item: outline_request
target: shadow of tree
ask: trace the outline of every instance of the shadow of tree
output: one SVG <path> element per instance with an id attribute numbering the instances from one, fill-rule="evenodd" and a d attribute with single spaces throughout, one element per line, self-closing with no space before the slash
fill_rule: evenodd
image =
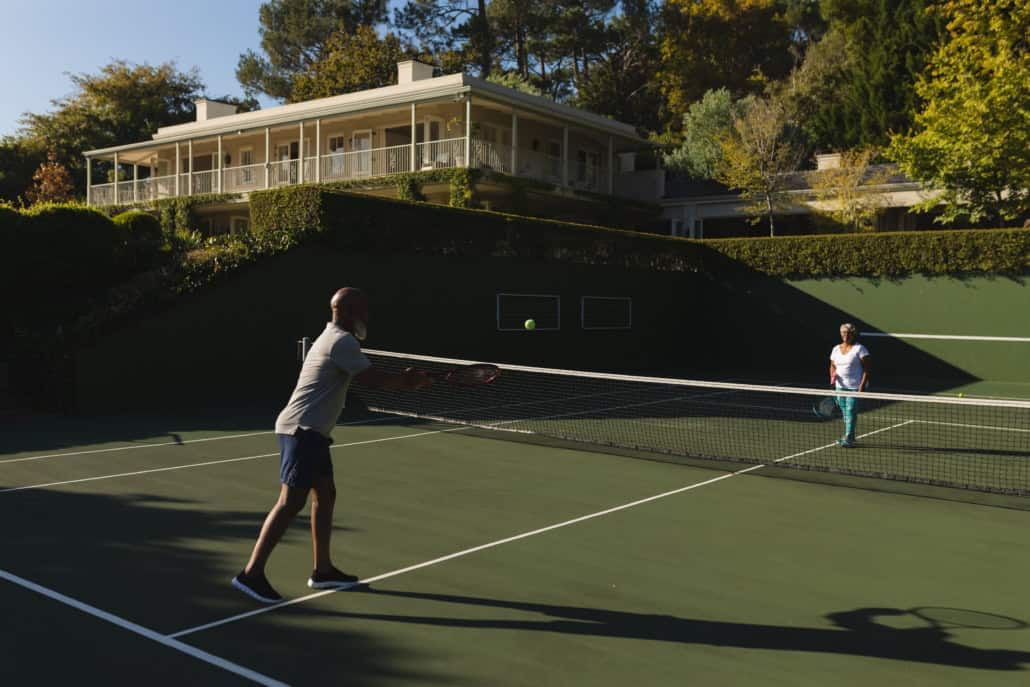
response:
<path id="1" fill-rule="evenodd" d="M 0 569 L 150 629 L 165 634 L 254 609 L 255 604 L 228 584 L 243 563 L 266 512 L 262 510 L 208 510 L 189 498 L 169 498 L 146 493 L 107 495 L 38 489 L 0 497 L 0 515 L 9 534 L 0 550 Z M 152 685 L 182 685 L 188 676 L 197 675 L 189 684 L 236 684 L 235 677 L 21 588 L 0 580 L 0 600 L 5 614 L 0 636 L 6 658 L 0 664 L 0 682 L 7 684 L 58 684 L 90 674 L 107 674 L 115 683 L 130 679 Z M 223 643 L 209 649 L 208 637 L 186 637 L 186 642 L 281 680 L 317 681 L 309 668 L 296 665 L 314 641 L 348 647 L 344 655 L 325 659 L 322 669 L 354 676 L 347 684 L 374 684 L 384 675 L 415 675 L 429 683 L 435 678 L 408 649 L 369 636 L 351 626 L 289 631 L 309 647 L 287 644 L 293 655 L 265 645 L 268 633 L 284 621 L 282 616 L 268 616 L 259 626 L 241 625 L 219 635 Z M 286 537 L 307 539 L 307 523 L 301 516 Z M 76 648 L 57 652 L 54 647 L 68 643 Z M 297 577 L 307 576 L 308 567 L 299 567 Z"/>

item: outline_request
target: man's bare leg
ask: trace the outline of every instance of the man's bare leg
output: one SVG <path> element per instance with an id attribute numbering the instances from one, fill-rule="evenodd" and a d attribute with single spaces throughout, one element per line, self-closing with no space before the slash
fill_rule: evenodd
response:
<path id="1" fill-rule="evenodd" d="M 246 575 L 250 575 L 256 572 L 263 573 L 265 566 L 272 551 L 293 520 L 306 503 L 308 490 L 293 488 L 283 484 L 276 504 L 271 510 L 265 520 L 249 561 L 244 571 Z"/>
<path id="2" fill-rule="evenodd" d="M 336 498 L 336 488 L 332 475 L 317 477 L 311 492 L 311 527 L 314 569 L 321 574 L 332 570 L 330 545 L 333 523 L 333 516 Z"/>

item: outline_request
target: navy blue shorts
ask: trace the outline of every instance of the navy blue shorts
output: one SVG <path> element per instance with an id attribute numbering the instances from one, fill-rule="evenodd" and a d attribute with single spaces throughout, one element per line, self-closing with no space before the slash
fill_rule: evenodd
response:
<path id="1" fill-rule="evenodd" d="M 325 476 L 332 477 L 333 470 L 329 447 L 332 441 L 315 431 L 299 428 L 293 435 L 277 434 L 281 455 L 280 476 L 281 482 L 292 488 L 309 489 L 313 487 L 316 478 Z"/>

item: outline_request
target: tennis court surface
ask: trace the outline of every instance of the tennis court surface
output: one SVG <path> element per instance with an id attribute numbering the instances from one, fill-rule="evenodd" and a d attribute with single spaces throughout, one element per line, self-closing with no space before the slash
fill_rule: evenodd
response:
<path id="1" fill-rule="evenodd" d="M 512 368 L 487 389 L 446 388 L 394 398 L 362 394 L 368 413 L 349 413 L 335 432 L 334 459 L 339 492 L 333 546 L 336 564 L 370 582 L 369 591 L 312 592 L 305 584 L 312 564 L 306 510 L 277 549 L 266 572 L 287 603 L 262 607 L 230 587 L 278 490 L 278 452 L 269 417 L 47 418 L 24 422 L 7 434 L 0 459 L 0 507 L 7 534 L 0 552 L 1 684 L 55 684 L 66 680 L 153 684 L 530 685 L 1025 685 L 1030 671 L 1030 567 L 1029 428 L 1026 404 L 981 405 L 962 398 L 927 405 L 901 398 L 863 399 L 856 450 L 836 446 L 841 421 L 815 418 L 805 392 L 782 397 L 741 385 L 693 387 L 606 377 L 542 376 L 527 368 Z"/>

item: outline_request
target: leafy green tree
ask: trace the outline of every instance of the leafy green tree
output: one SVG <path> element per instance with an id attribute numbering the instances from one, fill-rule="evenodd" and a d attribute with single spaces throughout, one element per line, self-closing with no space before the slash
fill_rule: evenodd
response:
<path id="1" fill-rule="evenodd" d="M 926 105 L 917 113 L 913 133 L 894 136 L 889 153 L 907 174 L 943 191 L 943 198 L 923 203 L 918 209 L 927 210 L 941 202 L 945 210 L 938 220 L 946 223 L 967 216 L 973 223 L 988 219 L 999 225 L 1025 217 L 1030 211 L 1030 39 L 1030 2 L 1026 0 L 944 0 L 936 10 L 947 20 L 946 34 L 915 87 Z"/>
<path id="2" fill-rule="evenodd" d="M 466 64 L 477 67 L 481 77 L 486 78 L 494 69 L 496 41 L 488 16 L 487 0 L 408 0 L 402 7 L 395 9 L 393 23 L 410 42 L 418 44 L 421 50 L 434 54 L 442 52 L 459 52 L 464 55 Z"/>
<path id="3" fill-rule="evenodd" d="M 791 55 L 792 31 L 784 16 L 782 3 L 778 0 L 666 0 L 663 12 L 663 32 L 660 42 L 661 68 L 656 77 L 672 113 L 683 113 L 708 90 L 725 87 L 735 94 L 760 92 L 768 81 L 779 79 L 789 73 L 794 61 Z M 670 121 L 671 126 L 678 128 L 680 122 L 678 116 Z"/>
<path id="4" fill-rule="evenodd" d="M 532 95 L 543 97 L 545 94 L 529 80 L 523 77 L 517 72 L 512 71 L 510 72 L 493 72 L 487 79 L 487 81 L 518 91 Z"/>
<path id="5" fill-rule="evenodd" d="M 196 70 L 180 72 L 172 62 L 154 66 L 146 64 L 136 65 L 118 60 L 102 68 L 98 74 L 78 74 L 70 77 L 77 90 L 67 97 L 52 101 L 53 111 L 44 114 L 26 113 L 21 120 L 22 128 L 17 138 L 24 141 L 24 146 L 41 151 L 36 166 L 45 158 L 45 151 L 53 151 L 59 159 L 66 160 L 70 172 L 79 183 L 84 182 L 82 151 L 149 139 L 157 128 L 194 120 L 194 100 L 201 96 L 204 87 Z M 85 188 L 78 186 L 78 193 L 83 193 Z"/>
<path id="6" fill-rule="evenodd" d="M 809 173 L 809 177 L 819 213 L 854 232 L 876 230 L 876 221 L 886 202 L 885 196 L 876 187 L 886 183 L 890 176 L 890 172 L 885 166 L 872 164 L 880 152 L 874 148 L 863 148 L 841 153 L 839 166 Z"/>
<path id="7" fill-rule="evenodd" d="M 259 16 L 262 54 L 250 50 L 241 55 L 237 65 L 236 76 L 248 97 L 264 94 L 281 100 L 292 101 L 291 93 L 296 75 L 310 71 L 321 58 L 326 43 L 337 30 L 353 31 L 360 26 L 373 26 L 387 20 L 386 0 L 270 0 L 260 5 Z"/>
<path id="8" fill-rule="evenodd" d="M 665 157 L 665 163 L 667 168 L 687 173 L 696 179 L 715 179 L 717 167 L 723 156 L 723 143 L 729 134 L 734 124 L 734 119 L 742 113 L 742 106 L 735 101 L 726 88 L 707 91 L 700 100 L 692 104 L 683 118 L 683 145 Z"/>
<path id="9" fill-rule="evenodd" d="M 46 148 L 35 140 L 14 136 L 5 136 L 0 142 L 0 201 L 17 202 L 31 182 L 34 172 L 46 157 Z"/>
<path id="10" fill-rule="evenodd" d="M 396 34 L 388 34 L 381 40 L 373 27 L 360 26 L 352 32 L 341 29 L 331 36 L 326 43 L 320 59 L 307 70 L 295 75 L 290 97 L 295 102 L 386 86 L 396 82 L 396 63 L 408 58 Z"/>
<path id="11" fill-rule="evenodd" d="M 822 101 L 825 111 L 815 113 L 820 147 L 839 150 L 867 146 L 885 146 L 891 133 L 908 131 L 921 104 L 915 88 L 916 78 L 923 70 L 939 35 L 940 23 L 934 14 L 926 12 L 935 0 L 824 0 L 823 11 L 831 26 L 844 37 L 847 62 L 844 79 L 833 98 Z"/>
<path id="12" fill-rule="evenodd" d="M 666 112 L 661 92 L 653 76 L 659 67 L 660 61 L 655 29 L 661 18 L 657 6 L 650 0 L 622 0 L 619 12 L 608 21 L 600 51 L 593 57 L 588 69 L 576 80 L 576 95 L 572 104 L 596 113 L 609 116 L 647 131 L 663 130 Z"/>
<path id="13" fill-rule="evenodd" d="M 801 162 L 803 151 L 790 124 L 790 114 L 786 109 L 782 100 L 764 97 L 751 99 L 742 114 L 734 117 L 732 129 L 722 141 L 722 155 L 716 166 L 716 180 L 741 192 L 741 197 L 750 203 L 744 208 L 754 225 L 764 217 L 768 219 L 770 237 L 775 235 L 774 214 L 790 205 L 789 198 L 788 174 L 797 170 Z"/>

